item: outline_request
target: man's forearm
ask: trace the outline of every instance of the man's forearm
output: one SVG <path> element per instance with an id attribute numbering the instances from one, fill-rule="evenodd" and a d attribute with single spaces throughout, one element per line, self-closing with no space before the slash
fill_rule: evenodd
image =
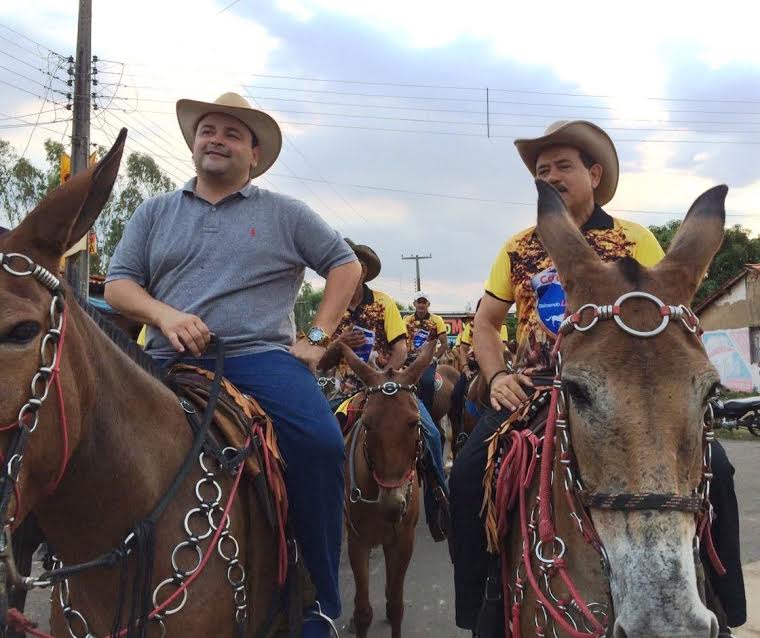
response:
<path id="1" fill-rule="evenodd" d="M 460 364 L 463 368 L 467 366 L 468 362 L 468 356 L 470 349 L 469 344 L 461 343 L 459 348 L 459 352 L 458 352 Z"/>
<path id="2" fill-rule="evenodd" d="M 482 373 L 486 381 L 489 381 L 497 371 L 505 369 L 503 354 L 503 345 L 501 341 L 499 330 L 490 325 L 482 321 L 473 337 L 473 347 L 475 347 L 477 353 L 476 357 Z"/>
<path id="3" fill-rule="evenodd" d="M 123 279 L 110 282 L 105 286 L 104 298 L 109 305 L 122 314 L 134 320 L 144 324 L 157 325 L 160 314 L 171 307 L 153 298 L 146 290 L 136 283 L 130 280 Z"/>
<path id="4" fill-rule="evenodd" d="M 361 266 L 357 260 L 334 268 L 329 272 L 326 281 L 323 299 L 314 317 L 313 324 L 323 330 L 328 334 L 333 334 L 339 323 L 349 303 L 361 276 Z"/>
<path id="5" fill-rule="evenodd" d="M 444 355 L 445 355 L 448 349 L 448 343 L 446 335 L 439 336 L 439 342 L 436 349 L 435 356 L 436 359 L 440 359 Z"/>

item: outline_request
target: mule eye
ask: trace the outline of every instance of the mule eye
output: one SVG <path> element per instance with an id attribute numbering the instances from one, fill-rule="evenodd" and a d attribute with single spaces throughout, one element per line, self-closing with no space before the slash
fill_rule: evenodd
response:
<path id="1" fill-rule="evenodd" d="M 582 409 L 590 407 L 591 403 L 591 398 L 587 389 L 581 385 L 573 381 L 565 381 L 565 387 L 577 409 Z"/>
<path id="2" fill-rule="evenodd" d="M 24 344 L 29 342 L 39 333 L 40 327 L 36 322 L 28 321 L 17 324 L 7 333 L 0 339 L 0 341 L 16 344 Z"/>

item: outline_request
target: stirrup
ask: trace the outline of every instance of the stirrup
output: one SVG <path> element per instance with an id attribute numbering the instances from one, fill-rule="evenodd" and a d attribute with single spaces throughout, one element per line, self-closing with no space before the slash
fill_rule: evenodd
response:
<path id="1" fill-rule="evenodd" d="M 319 601 L 315 601 L 316 609 L 309 609 L 305 618 L 304 619 L 304 623 L 308 622 L 319 621 L 326 623 L 329 627 L 331 636 L 335 638 L 340 638 L 340 635 L 333 620 L 322 611 Z"/>

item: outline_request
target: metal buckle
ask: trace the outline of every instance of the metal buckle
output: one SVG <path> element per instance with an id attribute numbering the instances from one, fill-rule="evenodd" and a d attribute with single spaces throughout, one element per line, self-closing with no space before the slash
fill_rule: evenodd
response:
<path id="1" fill-rule="evenodd" d="M 391 381 L 387 381 L 380 386 L 380 390 L 384 395 L 388 396 L 392 396 L 398 393 L 399 389 L 399 384 Z"/>

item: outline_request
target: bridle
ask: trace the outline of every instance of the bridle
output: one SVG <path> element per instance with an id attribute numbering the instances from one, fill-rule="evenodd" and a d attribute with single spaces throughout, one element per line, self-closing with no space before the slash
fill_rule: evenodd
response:
<path id="1" fill-rule="evenodd" d="M 64 292 L 59 279 L 49 271 L 25 255 L 17 253 L 0 253 L 0 264 L 5 272 L 14 277 L 30 277 L 37 281 L 51 293 L 52 297 L 49 308 L 49 326 L 41 342 L 40 349 L 41 364 L 30 382 L 31 395 L 21 407 L 16 422 L 0 427 L 0 431 L 15 430 L 7 449 L 5 471 L 0 483 L 0 518 L 4 529 L 15 522 L 16 513 L 12 516 L 7 515 L 11 494 L 15 494 L 17 512 L 20 506 L 17 482 L 28 441 L 39 425 L 39 413 L 49 394 L 51 385 L 55 386 L 58 395 L 61 414 L 61 425 L 64 443 L 61 462 L 57 476 L 47 488 L 48 493 L 54 492 L 63 477 L 68 459 L 68 432 L 66 416 L 60 383 L 60 367 L 65 339 L 67 320 Z"/>
<path id="2" fill-rule="evenodd" d="M 410 467 L 401 479 L 397 481 L 387 481 L 378 475 L 368 449 L 366 435 L 363 444 L 363 453 L 367 466 L 371 473 L 373 479 L 379 488 L 390 490 L 400 488 L 406 485 L 411 486 L 415 476 L 418 462 L 422 455 L 422 436 L 421 425 L 418 418 L 417 433 L 414 455 Z M 360 427 L 367 431 L 369 430 L 360 418 L 356 424 L 351 435 L 351 442 L 349 456 L 349 474 L 351 486 L 348 500 L 353 503 L 377 504 L 380 500 L 380 495 L 373 499 L 368 499 L 364 497 L 356 479 L 355 466 L 355 454 L 358 443 Z M 393 381 L 387 381 L 381 384 L 367 387 L 363 391 L 367 398 L 372 395 L 380 393 L 386 396 L 392 397 L 400 391 L 404 391 L 415 395 L 417 391 L 417 386 L 412 384 L 404 384 Z"/>
<path id="3" fill-rule="evenodd" d="M 507 432 L 512 445 L 500 469 L 498 499 L 500 503 L 513 503 L 519 500 L 522 549 L 515 575 L 512 593 L 511 621 L 518 629 L 525 587 L 530 587 L 536 598 L 535 635 L 545 635 L 550 617 L 558 628 L 574 638 L 605 636 L 606 606 L 598 603 L 586 603 L 570 576 L 565 558 L 566 544 L 556 531 L 552 503 L 556 438 L 559 433 L 559 461 L 562 468 L 565 498 L 572 518 L 583 537 L 600 555 L 604 573 L 609 577 L 609 561 L 589 514 L 588 509 L 621 510 L 671 510 L 692 513 L 696 517 L 695 556 L 699 554 L 700 541 L 705 538 L 708 555 L 718 574 L 726 573 L 714 548 L 710 531 L 713 513 L 710 503 L 712 426 L 709 420 L 704 421 L 702 437 L 702 479 L 694 493 L 688 496 L 670 493 L 605 493 L 588 491 L 574 471 L 574 460 L 568 428 L 567 403 L 562 377 L 561 341 L 572 332 L 588 333 L 598 322 L 612 319 L 624 332 L 639 338 L 651 338 L 663 332 L 671 322 L 679 321 L 688 333 L 698 336 L 702 333 L 697 316 L 684 305 L 668 306 L 651 293 L 636 291 L 622 294 L 612 305 L 586 304 L 567 316 L 561 325 L 554 351 L 556 370 L 550 393 L 550 406 L 542 440 L 529 430 Z M 637 330 L 626 324 L 621 315 L 621 306 L 630 299 L 643 299 L 656 305 L 662 319 L 653 330 Z M 531 512 L 527 513 L 527 491 L 536 470 L 539 474 L 538 498 Z M 557 595 L 552 588 L 551 581 L 558 575 L 569 595 Z M 502 476 L 512 476 L 508 483 L 517 484 L 510 493 L 504 493 Z M 504 558 L 502 564 L 502 582 L 507 584 L 509 576 Z M 531 563 L 531 553 L 538 559 L 538 574 Z M 584 322 L 590 311 L 591 318 Z"/>
<path id="4" fill-rule="evenodd" d="M 565 319 L 560 326 L 560 335 L 555 346 L 555 354 L 557 358 L 557 373 L 553 386 L 553 394 L 557 394 L 557 410 L 550 414 L 550 421 L 555 417 L 556 426 L 561 432 L 562 443 L 566 448 L 570 447 L 566 418 L 561 418 L 565 413 L 566 396 L 559 396 L 562 389 L 560 344 L 562 337 L 575 331 L 583 333 L 591 330 L 600 321 L 612 319 L 625 332 L 639 338 L 651 338 L 663 332 L 672 320 L 679 321 L 690 334 L 698 335 L 700 331 L 699 319 L 690 309 L 683 305 L 675 306 L 666 305 L 656 296 L 645 292 L 636 291 L 622 294 L 614 304 L 608 305 L 585 304 Z M 614 510 L 671 510 L 698 513 L 704 503 L 704 495 L 698 494 L 687 496 L 665 493 L 621 493 L 613 494 L 587 491 L 583 488 L 579 494 L 582 505 L 591 508 Z M 622 303 L 632 299 L 643 299 L 657 305 L 661 318 L 659 325 L 648 331 L 634 329 L 624 322 L 621 315 Z M 588 311 L 592 311 L 592 317 L 587 324 L 583 324 L 583 315 Z M 706 446 L 708 451 L 712 440 L 712 433 Z M 707 481 L 711 480 L 711 475 L 702 477 Z M 568 472 L 572 471 L 568 462 L 566 466 Z"/>

